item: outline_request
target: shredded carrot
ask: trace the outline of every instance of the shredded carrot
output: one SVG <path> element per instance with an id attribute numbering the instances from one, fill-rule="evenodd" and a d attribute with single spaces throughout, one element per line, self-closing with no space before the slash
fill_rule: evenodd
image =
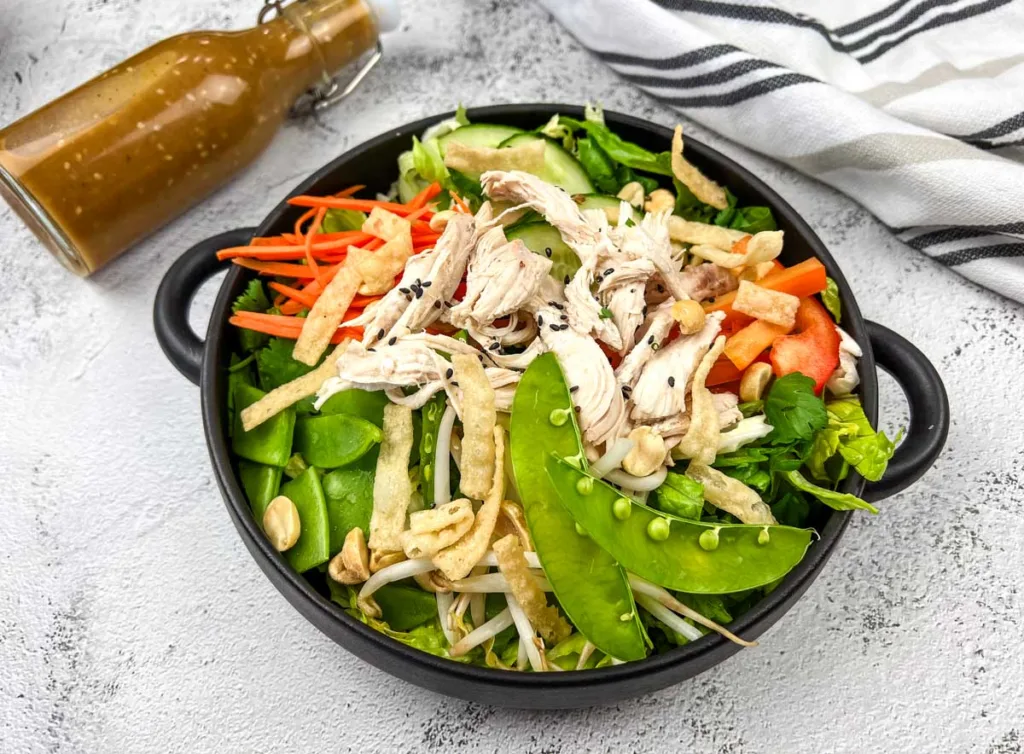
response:
<path id="1" fill-rule="evenodd" d="M 302 196 L 297 196 L 288 200 L 291 205 L 299 207 L 345 209 L 368 212 L 375 208 L 379 208 L 387 210 L 401 216 L 406 216 L 420 210 L 410 208 L 406 205 L 389 202 L 362 199 Z"/>
<path id="2" fill-rule="evenodd" d="M 458 194 L 452 193 L 451 195 L 453 202 L 457 206 L 458 210 L 464 213 L 468 214 L 472 214 L 468 206 Z"/>
<path id="3" fill-rule="evenodd" d="M 358 185 L 354 185 L 334 194 L 335 197 L 340 198 L 344 198 L 349 197 L 366 187 L 365 185 L 359 184 Z"/>
<path id="4" fill-rule="evenodd" d="M 315 277 L 319 279 L 320 275 L 319 266 L 313 255 L 313 237 L 320 227 L 326 214 L 327 209 L 321 208 L 317 210 L 314 220 L 306 237 L 304 246 L 307 265 L 313 270 Z"/>
<path id="5" fill-rule="evenodd" d="M 306 244 L 300 245 L 230 247 L 217 252 L 217 258 L 221 260 L 245 257 L 256 259 L 283 261 L 305 259 L 307 255 Z M 354 230 L 349 236 L 319 243 L 313 243 L 309 245 L 309 250 L 317 260 L 321 261 L 326 252 L 331 252 L 344 254 L 349 246 L 361 246 L 374 237 Z"/>
<path id="6" fill-rule="evenodd" d="M 411 209 L 425 207 L 429 201 L 439 195 L 442 189 L 441 185 L 436 180 L 414 197 L 407 205 Z"/>
<path id="7" fill-rule="evenodd" d="M 299 217 L 295 222 L 293 230 L 295 236 L 302 237 L 306 234 L 302 229 L 302 225 L 308 220 L 315 216 L 315 209 L 310 209 Z"/>
<path id="8" fill-rule="evenodd" d="M 237 314 L 229 318 L 229 323 L 241 328 L 263 333 L 277 337 L 293 340 L 297 340 L 302 327 L 296 328 L 278 325 L 274 323 L 257 321 L 242 317 Z M 340 327 L 331 338 L 331 343 L 336 344 L 347 338 L 360 340 L 363 335 L 363 327 Z"/>
<path id="9" fill-rule="evenodd" d="M 306 265 L 247 259 L 243 257 L 238 257 L 231 260 L 235 264 L 244 268 L 254 270 L 264 275 L 295 278 L 303 278 L 307 279 L 315 277 L 313 271 Z"/>
<path id="10" fill-rule="evenodd" d="M 270 282 L 268 285 L 271 289 L 297 302 L 307 308 L 311 308 L 315 302 L 317 297 L 314 295 L 308 294 L 304 291 L 276 282 Z M 279 309 L 283 302 L 277 302 Z"/>

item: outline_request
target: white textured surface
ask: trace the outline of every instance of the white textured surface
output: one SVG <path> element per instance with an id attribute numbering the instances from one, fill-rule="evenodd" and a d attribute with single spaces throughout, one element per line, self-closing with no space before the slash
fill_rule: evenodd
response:
<path id="1" fill-rule="evenodd" d="M 228 188 L 87 283 L 73 278 L 42 254 L 6 207 L 0 209 L 0 410 L 0 463 L 7 486 L 0 553 L 0 752 L 495 751 L 891 751 L 1020 752 L 1024 735 L 1024 669 L 1021 579 L 1024 556 L 1024 431 L 1021 424 L 1024 314 L 1021 308 L 966 282 L 896 242 L 863 210 L 831 191 L 693 127 L 691 131 L 748 164 L 797 207 L 838 257 L 866 314 L 913 339 L 946 378 L 954 417 L 947 452 L 920 484 L 885 504 L 879 517 L 858 516 L 821 578 L 761 644 L 688 683 L 640 700 L 588 711 L 542 714 L 485 708 L 424 692 L 368 667 L 326 639 L 289 607 L 251 561 L 227 517 L 209 470 L 195 389 L 166 364 L 150 328 L 151 301 L 163 270 L 188 245 L 224 228 L 257 222 L 306 173 L 372 134 L 455 104 L 599 99 L 607 106 L 670 124 L 673 116 L 614 77 L 530 3 L 403 2 L 404 22 L 388 44 L 386 60 L 346 106 L 285 130 L 257 165 Z M 0 3 L 0 123 L 7 123 L 141 47 L 181 29 L 244 26 L 258 2 L 38 0 Z M 892 382 L 885 379 L 882 412 L 889 427 L 906 419 Z"/>

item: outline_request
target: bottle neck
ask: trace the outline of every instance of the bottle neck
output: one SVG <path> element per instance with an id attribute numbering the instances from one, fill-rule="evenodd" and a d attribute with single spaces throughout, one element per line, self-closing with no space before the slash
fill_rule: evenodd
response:
<path id="1" fill-rule="evenodd" d="M 280 39 L 278 65 L 297 74 L 293 79 L 297 87 L 293 97 L 312 87 L 325 84 L 339 72 L 357 60 L 377 44 L 378 32 L 374 16 L 368 5 L 362 0 L 299 0 L 283 6 L 281 16 L 253 30 Z"/>

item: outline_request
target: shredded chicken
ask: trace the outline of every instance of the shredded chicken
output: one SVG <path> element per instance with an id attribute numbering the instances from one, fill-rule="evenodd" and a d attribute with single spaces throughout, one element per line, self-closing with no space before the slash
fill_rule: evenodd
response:
<path id="1" fill-rule="evenodd" d="M 686 267 L 681 274 L 684 286 L 690 298 L 699 301 L 717 297 L 737 289 L 738 285 L 737 278 L 724 269 L 712 263 L 702 263 Z"/>
<path id="2" fill-rule="evenodd" d="M 678 338 L 659 350 L 647 363 L 640 375 L 632 392 L 630 417 L 637 421 L 648 421 L 680 414 L 685 411 L 688 382 L 701 359 L 718 335 L 724 315 L 720 311 L 708 315 L 704 326 L 700 332 L 690 336 Z"/>
<path id="3" fill-rule="evenodd" d="M 454 325 L 465 327 L 472 323 L 486 324 L 517 311 L 535 294 L 550 271 L 552 264 L 550 259 L 530 252 L 521 241 L 507 242 L 502 227 L 495 227 L 485 233 L 476 244 L 468 265 L 466 294 L 463 300 L 450 310 L 449 319 Z"/>
<path id="4" fill-rule="evenodd" d="M 672 299 L 668 299 L 647 317 L 644 328 L 636 336 L 636 345 L 623 359 L 615 373 L 617 381 L 622 387 L 623 392 L 629 396 L 635 385 L 643 368 L 663 345 L 675 323 L 671 310 Z"/>

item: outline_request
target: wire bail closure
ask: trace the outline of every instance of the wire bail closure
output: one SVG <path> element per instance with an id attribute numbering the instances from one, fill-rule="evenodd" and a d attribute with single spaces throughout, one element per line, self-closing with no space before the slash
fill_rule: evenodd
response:
<path id="1" fill-rule="evenodd" d="M 331 77 L 324 71 L 321 83 L 309 89 L 298 98 L 289 111 L 289 117 L 298 118 L 321 112 L 347 98 L 361 83 L 381 59 L 383 55 L 383 47 L 378 37 L 375 48 L 362 64 L 347 84 L 343 85 L 339 76 Z M 257 23 L 261 24 L 284 14 L 284 0 L 265 0 L 257 16 Z"/>

